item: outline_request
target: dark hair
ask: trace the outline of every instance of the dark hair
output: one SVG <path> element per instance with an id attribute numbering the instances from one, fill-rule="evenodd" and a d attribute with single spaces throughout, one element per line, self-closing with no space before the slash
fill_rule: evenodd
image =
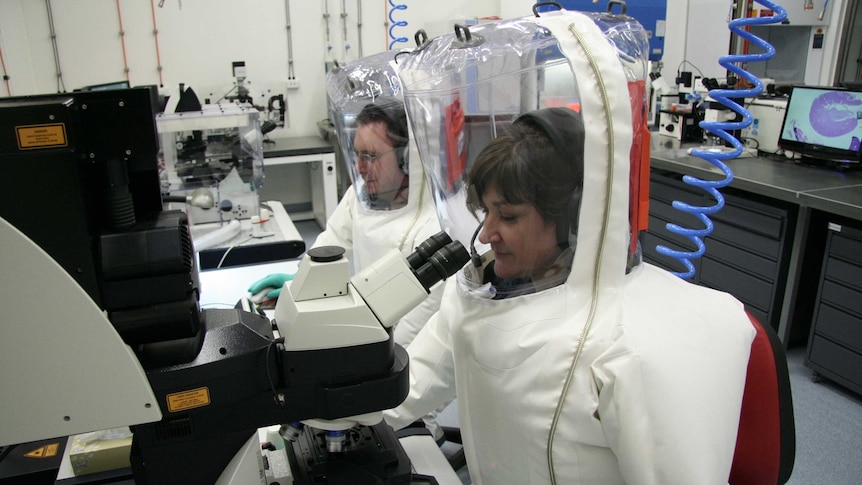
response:
<path id="1" fill-rule="evenodd" d="M 381 122 L 385 123 L 387 130 L 387 137 L 394 148 L 398 148 L 407 146 L 409 139 L 406 114 L 403 103 L 399 99 L 384 97 L 380 97 L 373 103 L 365 105 L 356 118 L 357 125 L 361 125 L 369 123 Z"/>
<path id="2" fill-rule="evenodd" d="M 555 223 L 562 229 L 560 242 L 565 244 L 569 230 L 576 224 L 580 193 L 583 185 L 583 137 L 571 137 L 563 142 L 580 145 L 563 151 L 554 143 L 546 130 L 534 123 L 519 123 L 515 122 L 505 134 L 495 139 L 476 157 L 468 176 L 467 206 L 473 211 L 484 210 L 481 198 L 489 187 L 495 188 L 507 203 L 516 204 L 526 203 L 532 205 L 546 222 Z M 572 161 L 563 158 L 563 153 L 575 154 Z"/>

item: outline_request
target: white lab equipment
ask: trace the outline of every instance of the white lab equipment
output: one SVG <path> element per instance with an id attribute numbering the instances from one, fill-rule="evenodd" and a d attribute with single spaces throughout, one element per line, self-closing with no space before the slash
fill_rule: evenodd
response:
<path id="1" fill-rule="evenodd" d="M 186 209 L 192 224 L 219 223 L 250 218 L 259 214 L 259 200 L 257 191 L 264 183 L 262 136 L 258 110 L 251 105 L 226 102 L 212 105 L 202 105 L 199 110 L 156 114 L 156 121 L 164 163 L 160 175 L 162 193 L 174 197 L 189 197 L 197 191 L 208 188 L 215 200 L 214 207 L 205 207 L 195 204 L 187 204 Z"/>
<path id="2" fill-rule="evenodd" d="M 787 107 L 787 98 L 759 98 L 751 101 L 747 108 L 752 116 L 752 123 L 742 131 L 743 138 L 751 138 L 756 142 L 755 147 L 758 151 L 766 153 L 775 153 L 779 151 L 778 143 Z"/>
<path id="3" fill-rule="evenodd" d="M 330 420 L 378 412 L 398 404 L 407 393 L 407 356 L 386 329 L 442 279 L 455 272 L 469 259 L 465 249 L 442 234 L 419 246 L 406 259 L 397 252 L 349 282 L 346 277 L 327 282 L 323 294 L 298 291 L 303 284 L 321 281 L 315 273 L 331 274 L 328 264 L 345 267 L 333 257 L 310 252 L 299 279 L 290 287 L 300 295 L 290 316 L 279 314 L 277 325 L 262 315 L 238 309 L 199 309 L 200 284 L 185 213 L 162 210 L 157 163 L 157 141 L 149 89 L 143 89 L 66 93 L 0 100 L 0 108 L 10 136 L 2 137 L 0 156 L 26 162 L 45 185 L 55 187 L 64 204 L 48 205 L 41 194 L 20 185 L 5 187 L 0 215 L 0 240 L 8 254 L 2 261 L 0 280 L 4 288 L 0 313 L 0 372 L 4 388 L 0 411 L 16 418 L 0 429 L 0 446 L 131 425 L 133 436 L 131 467 L 136 481 L 163 484 L 264 483 L 258 428 L 308 419 Z M 360 462 L 382 453 L 375 474 L 412 473 L 391 430 L 383 426 L 350 433 L 341 442 L 342 453 L 358 452 Z M 38 125 L 43 120 L 53 120 L 49 136 L 31 137 L 31 146 L 23 149 L 14 137 L 13 127 Z M 25 211 L 14 211 L 14 205 L 51 210 L 58 229 L 48 227 Z M 317 332 L 335 336 L 339 327 L 364 327 L 324 343 L 312 336 Z M 315 327 L 305 315 L 309 313 L 339 316 Z M 37 354 L 40 365 L 24 373 L 21 368 Z M 305 324 L 302 341 L 290 326 Z M 69 148 L 57 150 L 60 133 L 73 135 L 61 141 Z M 378 437 L 381 448 L 364 446 Z M 295 302 L 286 296 L 280 303 Z"/>

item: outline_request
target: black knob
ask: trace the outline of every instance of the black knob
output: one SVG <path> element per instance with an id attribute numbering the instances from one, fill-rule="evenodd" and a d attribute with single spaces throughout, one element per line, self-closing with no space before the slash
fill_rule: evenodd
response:
<path id="1" fill-rule="evenodd" d="M 339 260 L 345 254 L 345 249 L 339 246 L 322 246 L 313 248 L 307 251 L 307 253 L 313 262 L 331 262 Z"/>

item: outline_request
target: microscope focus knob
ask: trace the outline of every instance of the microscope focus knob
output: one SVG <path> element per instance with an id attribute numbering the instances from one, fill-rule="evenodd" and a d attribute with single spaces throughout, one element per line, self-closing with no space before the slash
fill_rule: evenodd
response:
<path id="1" fill-rule="evenodd" d="M 312 248 L 306 252 L 313 262 L 321 262 L 321 263 L 337 261 L 345 254 L 345 249 L 339 246 L 319 246 L 321 247 Z"/>

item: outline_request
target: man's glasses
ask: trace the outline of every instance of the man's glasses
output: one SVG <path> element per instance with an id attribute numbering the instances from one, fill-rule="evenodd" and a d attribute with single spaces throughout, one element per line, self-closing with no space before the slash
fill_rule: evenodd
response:
<path id="1" fill-rule="evenodd" d="M 354 152 L 356 161 L 362 161 L 368 163 L 372 163 L 376 161 L 381 157 L 396 150 L 395 148 L 387 151 L 381 152 L 368 152 L 364 151 Z"/>

